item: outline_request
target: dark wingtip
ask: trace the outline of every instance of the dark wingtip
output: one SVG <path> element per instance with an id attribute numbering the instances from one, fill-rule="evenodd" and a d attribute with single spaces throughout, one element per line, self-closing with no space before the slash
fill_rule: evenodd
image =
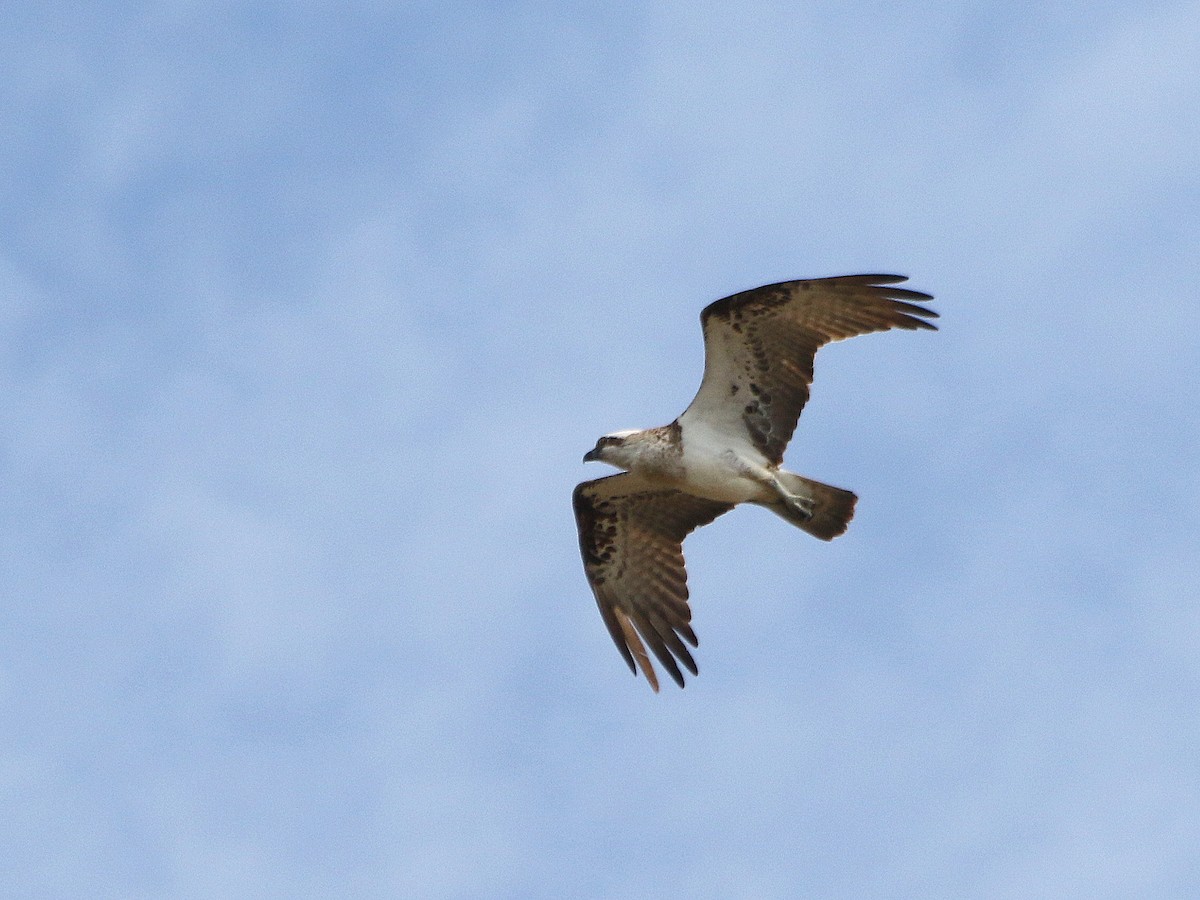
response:
<path id="1" fill-rule="evenodd" d="M 835 280 L 850 283 L 877 284 L 892 284 L 901 283 L 908 280 L 908 276 L 891 273 L 857 273 L 844 275 L 823 276 L 805 280 L 818 281 L 831 281 Z"/>
<path id="2" fill-rule="evenodd" d="M 908 281 L 908 276 L 893 274 L 861 274 L 863 275 L 835 276 L 829 280 L 881 288 L 885 291 L 888 297 L 899 300 L 905 299 L 923 302 L 934 299 L 933 295 L 908 288 L 894 288 L 888 286 L 902 283 Z"/>

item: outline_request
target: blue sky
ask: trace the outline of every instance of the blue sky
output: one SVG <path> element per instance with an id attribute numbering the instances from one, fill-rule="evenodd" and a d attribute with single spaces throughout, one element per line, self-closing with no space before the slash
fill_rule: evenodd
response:
<path id="1" fill-rule="evenodd" d="M 1200 259 L 1200 4 L 809 3 L 181 3 L 14 7 L 0 40 L 7 78 L 0 102 L 0 593 L 0 894 L 27 897 L 1186 897 L 1200 892 L 1200 505 L 1196 259 Z M 771 280 L 897 270 L 937 297 L 941 332 L 876 335 L 825 349 L 788 467 L 861 495 L 848 535 L 824 545 L 755 508 L 734 511 L 687 541 L 701 676 L 657 696 L 628 674 L 606 635 L 581 571 L 569 500 L 575 482 L 602 473 L 578 461 L 602 432 L 667 423 L 690 401 L 702 369 L 698 311 L 712 299 Z"/>

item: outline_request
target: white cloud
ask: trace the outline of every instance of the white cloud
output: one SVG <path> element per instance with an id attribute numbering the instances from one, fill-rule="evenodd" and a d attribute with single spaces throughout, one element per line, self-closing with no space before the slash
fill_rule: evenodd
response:
<path id="1" fill-rule="evenodd" d="M 140 56 L 102 61 L 85 31 L 29 37 L 75 86 L 102 75 L 80 101 L 50 74 L 29 73 L 8 118 L 40 104 L 52 111 L 46 132 L 6 152 L 25 185 L 5 202 L 28 211 L 6 242 L 2 300 L 6 595 L 0 700 L 17 742 L 0 755 L 0 780 L 20 803 L 0 880 L 63 887 L 86 872 L 114 872 L 97 892 L 205 895 L 564 893 L 589 883 L 600 894 L 791 895 L 800 883 L 821 896 L 973 896 L 1186 893 L 1195 785 L 1179 774 L 1195 736 L 1187 714 L 1195 676 L 1195 426 L 1172 398 L 1197 375 L 1190 342 L 1191 173 L 1194 6 L 1051 17 L 1037 47 L 1015 12 L 946 4 L 918 13 L 671 5 L 622 22 L 495 13 L 475 22 L 392 18 L 360 7 L 339 32 L 313 7 L 286 22 L 223 26 L 186 9 L 146 27 Z M 578 568 L 568 496 L 595 433 L 675 415 L 693 392 L 701 363 L 697 315 L 702 302 L 759 281 L 869 267 L 908 270 L 945 315 L 939 335 L 881 335 L 828 350 L 793 455 L 796 468 L 858 490 L 861 514 L 845 539 L 818 545 L 754 510 L 735 512 L 688 541 L 703 673 L 685 692 L 652 697 L 610 648 Z M 974 61 L 985 36 L 1009 56 Z M 197 36 L 191 50 L 154 37 Z"/>

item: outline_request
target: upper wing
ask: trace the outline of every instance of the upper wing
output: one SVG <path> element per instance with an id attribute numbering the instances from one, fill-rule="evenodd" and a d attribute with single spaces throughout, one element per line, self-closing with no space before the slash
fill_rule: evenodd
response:
<path id="1" fill-rule="evenodd" d="M 937 317 L 937 313 L 916 303 L 933 299 L 928 294 L 891 286 L 907 279 L 896 275 L 858 275 L 782 282 L 735 294 L 710 304 L 701 314 L 706 356 L 704 376 L 697 395 L 679 420 L 686 426 L 688 418 L 700 420 L 729 434 L 747 434 L 752 442 L 773 464 L 779 464 L 809 395 L 815 352 L 826 343 L 889 328 L 937 330 L 924 319 Z"/>
<path id="2" fill-rule="evenodd" d="M 584 567 L 608 631 L 633 673 L 639 666 L 656 693 L 659 681 L 641 639 L 645 641 L 681 688 L 685 684 L 676 659 L 694 675 L 698 669 L 683 639 L 695 647 L 699 644 L 691 626 L 682 542 L 686 535 L 732 508 L 731 504 L 704 499 L 671 489 L 665 490 L 630 472 L 578 484 L 572 497 Z"/>

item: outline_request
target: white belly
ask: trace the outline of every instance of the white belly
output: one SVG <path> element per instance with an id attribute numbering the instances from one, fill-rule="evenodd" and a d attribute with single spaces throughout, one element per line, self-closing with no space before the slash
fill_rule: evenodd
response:
<path id="1" fill-rule="evenodd" d="M 725 502 L 738 503 L 773 499 L 776 494 L 764 484 L 771 476 L 765 460 L 756 448 L 733 446 L 725 436 L 693 425 L 683 429 L 683 453 L 682 460 L 687 491 L 696 495 Z"/>

